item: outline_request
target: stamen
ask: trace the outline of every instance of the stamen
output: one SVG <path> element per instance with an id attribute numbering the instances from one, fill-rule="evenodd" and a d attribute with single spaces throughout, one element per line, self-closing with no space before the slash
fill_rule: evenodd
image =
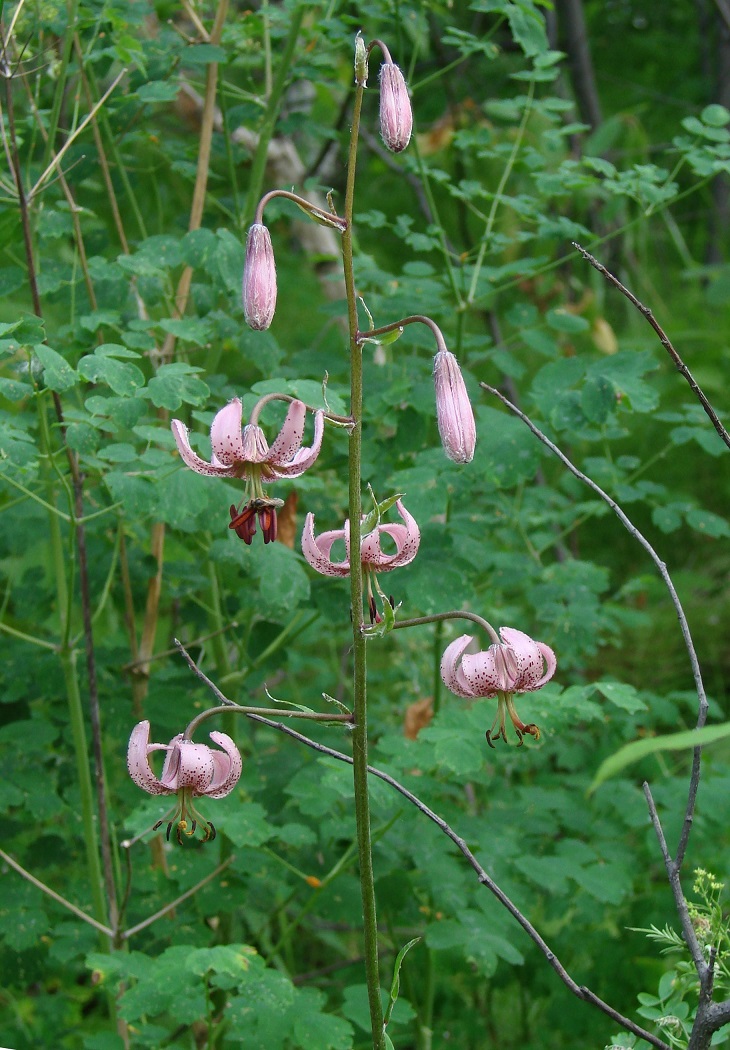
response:
<path id="1" fill-rule="evenodd" d="M 173 820 L 168 823 L 166 834 L 166 839 L 169 843 L 172 828 L 173 824 Z"/>
<path id="2" fill-rule="evenodd" d="M 152 831 L 157 831 L 162 825 L 164 821 L 164 817 L 152 826 Z"/>

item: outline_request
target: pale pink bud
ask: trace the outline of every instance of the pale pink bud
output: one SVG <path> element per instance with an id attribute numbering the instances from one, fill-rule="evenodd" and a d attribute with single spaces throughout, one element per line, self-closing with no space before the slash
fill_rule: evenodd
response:
<path id="1" fill-rule="evenodd" d="M 433 371 L 435 385 L 437 417 L 442 443 L 447 456 L 457 463 L 467 463 L 473 459 L 476 441 L 476 426 L 470 401 L 457 359 L 451 352 L 444 348 L 435 354 Z"/>
<path id="2" fill-rule="evenodd" d="M 399 67 L 391 62 L 384 62 L 380 70 L 380 129 L 382 138 L 387 148 L 397 154 L 406 148 L 410 140 L 413 122 L 411 105 L 405 79 Z"/>
<path id="3" fill-rule="evenodd" d="M 245 264 L 243 278 L 242 297 L 245 320 L 250 327 L 256 330 L 267 330 L 274 317 L 277 296 L 276 269 L 271 239 L 268 229 L 260 223 L 253 223 L 247 235 Z"/>

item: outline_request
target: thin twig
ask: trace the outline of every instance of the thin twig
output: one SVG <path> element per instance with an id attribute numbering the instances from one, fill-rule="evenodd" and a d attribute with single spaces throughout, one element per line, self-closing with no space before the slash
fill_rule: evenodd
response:
<path id="1" fill-rule="evenodd" d="M 683 639 L 688 653 L 698 699 L 698 712 L 696 728 L 701 728 L 706 722 L 708 706 L 697 656 L 683 608 L 666 566 L 649 542 L 630 520 L 614 500 L 590 478 L 579 470 L 555 444 L 520 410 L 499 391 L 485 383 L 480 383 L 482 388 L 496 397 L 531 430 L 534 435 L 580 480 L 595 492 L 614 512 L 627 530 L 647 552 L 657 568 L 668 590 L 678 618 Z M 674 862 L 679 870 L 684 859 L 692 824 L 700 775 L 701 747 L 696 747 L 694 753 L 685 816 Z"/>
<path id="2" fill-rule="evenodd" d="M 0 848 L 0 858 L 24 878 L 54 900 L 93 927 L 111 938 L 114 938 L 114 931 L 91 916 L 43 883 L 35 877 L 4 851 Z"/>
<path id="3" fill-rule="evenodd" d="M 652 824 L 655 831 L 671 888 L 675 899 L 675 904 L 681 923 L 684 937 L 687 944 L 700 980 L 700 988 L 704 987 L 707 979 L 707 965 L 693 925 L 690 918 L 686 899 L 681 887 L 678 867 L 670 855 L 661 823 L 648 782 L 644 782 L 643 789 L 647 803 Z"/>
<path id="4" fill-rule="evenodd" d="M 127 929 L 120 935 L 123 940 L 127 940 L 159 919 L 196 893 L 204 886 L 214 879 L 234 861 L 236 855 L 230 855 L 226 860 L 195 885 L 177 898 L 149 917 L 134 926 Z"/>
<path id="5" fill-rule="evenodd" d="M 574 246 L 586 260 L 625 296 L 639 311 L 645 318 L 657 334 L 663 346 L 670 356 L 677 369 L 684 377 L 711 421 L 716 431 L 725 444 L 730 448 L 730 435 L 719 419 L 706 396 L 697 383 L 688 368 L 662 328 L 656 320 L 650 308 L 646 306 L 627 288 L 602 264 L 576 242 L 572 242 Z"/>
<path id="6" fill-rule="evenodd" d="M 464 839 L 456 833 L 446 821 L 432 810 L 419 798 L 387 773 L 368 764 L 366 768 L 369 774 L 378 778 L 398 792 L 430 820 L 455 844 L 477 875 L 480 883 L 487 887 L 490 891 L 518 922 L 544 955 L 550 965 L 569 990 L 578 998 L 594 1005 L 628 1030 L 641 1037 L 660 1050 L 670 1050 L 667 1044 L 616 1011 L 588 989 L 576 983 L 533 925 L 481 866 Z M 352 757 L 309 738 L 288 726 L 257 714 L 246 712 L 246 717 L 286 735 L 313 750 L 351 766 L 355 763 Z M 222 693 L 195 665 L 180 643 L 176 643 L 179 650 L 193 672 L 208 686 L 219 701 L 229 710 L 234 710 L 239 706 L 231 703 Z"/>

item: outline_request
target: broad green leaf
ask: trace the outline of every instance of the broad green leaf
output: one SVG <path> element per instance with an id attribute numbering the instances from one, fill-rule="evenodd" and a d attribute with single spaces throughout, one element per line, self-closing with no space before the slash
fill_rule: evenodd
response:
<path id="1" fill-rule="evenodd" d="M 61 392 L 71 388 L 78 382 L 78 374 L 66 360 L 58 352 L 43 344 L 34 346 L 34 353 L 44 368 L 44 380 L 47 387 L 57 392 Z"/>
<path id="2" fill-rule="evenodd" d="M 730 536 L 730 526 L 725 518 L 700 508 L 692 508 L 687 512 L 686 519 L 688 524 L 699 532 L 709 536 L 717 538 Z"/>
<path id="3" fill-rule="evenodd" d="M 88 380 L 95 383 L 101 382 L 107 385 L 117 394 L 123 397 L 133 397 L 139 389 L 144 386 L 144 375 L 136 365 L 117 360 L 115 357 L 105 356 L 96 353 L 82 357 L 78 364 L 78 370 L 81 375 Z"/>
<path id="4" fill-rule="evenodd" d="M 632 685 L 616 682 L 599 682 L 594 683 L 595 690 L 620 709 L 624 710 L 631 714 L 647 710 L 647 704 L 641 699 L 636 690 Z"/>
<path id="5" fill-rule="evenodd" d="M 147 388 L 151 401 L 156 407 L 176 411 L 184 403 L 200 406 L 205 403 L 209 395 L 209 389 L 205 382 L 197 375 L 198 369 L 181 362 L 161 365 L 155 376 L 149 381 Z"/>
<path id="6" fill-rule="evenodd" d="M 577 334 L 588 330 L 590 325 L 587 319 L 564 308 L 558 308 L 549 311 L 546 315 L 545 319 L 549 327 L 554 330 L 571 334 Z"/>
<path id="7" fill-rule="evenodd" d="M 590 794 L 602 783 L 622 770 L 627 766 L 649 755 L 662 751 L 670 751 L 692 749 L 719 741 L 730 737 L 730 722 L 713 726 L 706 726 L 700 729 L 687 731 L 635 741 L 625 746 L 604 761 L 599 768 L 589 789 Z"/>
<path id="8" fill-rule="evenodd" d="M 137 90 L 137 94 L 140 100 L 145 103 L 166 102 L 175 101 L 179 92 L 179 85 L 173 81 L 155 80 L 141 85 Z"/>
<path id="9" fill-rule="evenodd" d="M 33 394 L 33 387 L 29 384 L 20 381 L 7 378 L 0 378 L 0 395 L 13 402 L 18 401 Z"/>

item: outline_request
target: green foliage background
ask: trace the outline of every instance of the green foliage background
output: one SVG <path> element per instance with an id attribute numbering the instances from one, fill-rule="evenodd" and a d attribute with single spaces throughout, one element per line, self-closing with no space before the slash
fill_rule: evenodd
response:
<path id="1" fill-rule="evenodd" d="M 669 598 L 644 553 L 615 518 L 477 384 L 500 384 L 577 463 L 617 499 L 666 560 L 687 610 L 711 699 L 711 720 L 727 721 L 728 491 L 724 447 L 643 319 L 572 250 L 578 239 L 647 302 L 722 415 L 729 325 L 727 227 L 718 186 L 730 163 L 729 113 L 717 100 L 718 27 L 707 37 L 692 5 L 585 2 L 604 120 L 593 130 L 579 120 L 566 65 L 547 41 L 543 5 L 520 1 L 233 4 L 219 45 L 199 41 L 190 9 L 175 3 L 27 0 L 16 21 L 3 114 L 9 142 L 12 100 L 20 170 L 27 191 L 116 75 L 127 74 L 62 158 L 70 199 L 53 171 L 29 203 L 42 321 L 35 316 L 10 169 L 3 171 L 0 211 L 0 468 L 2 847 L 38 878 L 87 911 L 92 898 L 69 704 L 75 680 L 89 718 L 72 487 L 54 396 L 83 476 L 90 593 L 116 881 L 133 927 L 232 857 L 224 873 L 110 954 L 96 932 L 5 865 L 0 902 L 0 1044 L 114 1050 L 123 1045 L 110 1016 L 114 999 L 135 1047 L 343 1050 L 368 1044 L 350 770 L 256 724 L 235 724 L 245 770 L 234 794 L 205 808 L 221 838 L 199 849 L 118 848 L 164 813 L 128 780 L 124 757 L 131 726 L 149 717 L 155 740 L 167 741 L 212 700 L 170 647 L 177 636 L 231 700 L 270 706 L 265 687 L 281 700 L 318 706 L 323 691 L 348 703 L 348 596 L 345 584 L 314 577 L 295 545 L 242 546 L 225 526 L 239 487 L 189 473 L 175 454 L 169 416 L 184 419 L 201 454 L 214 412 L 237 393 L 249 411 L 260 393 L 282 389 L 321 406 L 324 372 L 330 409 L 347 412 L 348 368 L 337 267 L 306 253 L 294 208 L 277 200 L 267 211 L 278 263 L 279 307 L 270 332 L 247 331 L 239 304 L 245 230 L 252 217 L 250 152 L 235 129 L 261 130 L 292 20 L 302 17 L 274 135 L 297 148 L 308 188 L 342 197 L 355 31 L 384 38 L 411 83 L 417 132 L 412 150 L 394 159 L 378 143 L 375 69 L 367 97 L 357 202 L 357 288 L 377 326 L 420 311 L 436 319 L 464 367 L 478 422 L 477 457 L 465 468 L 444 461 L 434 418 L 430 336 L 409 329 L 395 345 L 366 351 L 364 479 L 380 499 L 399 491 L 423 530 L 419 558 L 386 581 L 407 617 L 464 607 L 547 642 L 559 656 L 555 681 L 518 703 L 521 716 L 542 726 L 540 743 L 489 751 L 490 700 L 469 705 L 442 690 L 437 663 L 455 628 L 397 632 L 369 647 L 373 763 L 391 772 L 448 821 L 546 938 L 574 978 L 632 1017 L 639 993 L 655 993 L 671 964 L 635 928 L 677 922 L 640 784 L 648 777 L 671 843 L 676 842 L 687 798 L 688 752 L 658 753 L 587 795 L 600 762 L 633 739 L 692 728 L 697 714 L 691 671 Z M 400 1050 L 605 1046 L 614 1036 L 607 1018 L 571 997 L 514 921 L 484 889 L 439 831 L 379 782 L 374 782 L 375 862 L 386 988 L 402 944 L 423 938 L 405 959 L 389 1035 Z M 708 748 L 688 863 L 728 880 L 728 740 Z M 339 528 L 347 513 L 346 433 L 329 429 L 316 467 L 275 494 L 295 493 L 321 529 Z M 201 228 L 188 230 L 207 68 L 219 62 L 218 114 Z M 164 524 L 159 613 L 148 677 L 137 655 Z M 438 713 L 414 741 L 402 733 L 408 705 L 432 695 Z M 188 309 L 176 318 L 175 290 L 186 265 L 193 268 Z M 347 751 L 347 731 L 320 727 L 311 736 Z M 174 357 L 160 359 L 164 338 L 174 337 Z M 263 422 L 270 432 L 281 419 L 271 407 Z M 209 27 L 213 9 L 194 8 Z"/>

